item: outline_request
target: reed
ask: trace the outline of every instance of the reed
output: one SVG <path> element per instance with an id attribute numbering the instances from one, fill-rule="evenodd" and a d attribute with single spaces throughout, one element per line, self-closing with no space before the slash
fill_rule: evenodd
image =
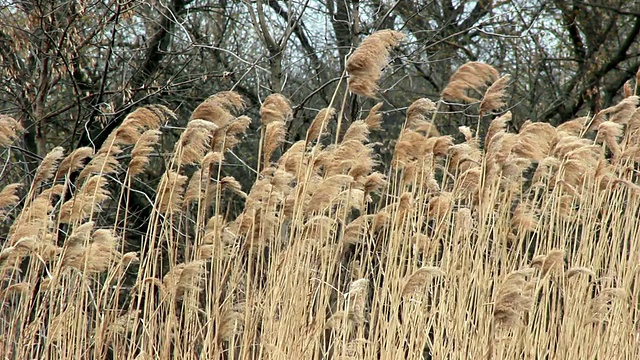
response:
<path id="1" fill-rule="evenodd" d="M 381 102 L 350 124 L 339 143 L 328 140 L 335 103 L 317 113 L 304 140 L 288 145 L 285 123 L 293 116 L 290 103 L 282 94 L 267 96 L 259 112 L 262 129 L 254 183 L 247 189 L 228 173 L 226 159 L 255 119 L 242 115 L 246 103 L 238 93 L 226 92 L 211 96 L 194 110 L 170 155 L 165 157 L 162 178 L 154 189 L 140 189 L 137 180 L 153 167 L 149 159 L 165 135 L 159 125 L 175 116 L 165 107 L 151 106 L 134 110 L 99 149 L 79 148 L 65 156 L 62 148 L 51 149 L 28 184 L 5 184 L 0 191 L 0 210 L 9 228 L 0 252 L 0 320 L 0 350 L 5 358 L 83 359 L 223 359 L 560 358 L 638 358 L 640 354 L 638 278 L 640 189 L 637 176 L 640 144 L 638 98 L 630 94 L 614 107 L 557 127 L 528 121 L 514 134 L 506 126 L 513 115 L 503 111 L 509 78 L 484 63 L 469 63 L 456 72 L 442 94 L 444 98 L 479 103 L 478 121 L 491 120 L 482 143 L 469 127 L 460 127 L 461 142 L 436 130 L 433 120 L 440 116 L 437 103 L 421 98 L 410 105 L 390 163 L 383 163 L 369 135 L 382 127 Z M 387 53 L 402 37 L 396 32 L 382 32 L 365 41 L 347 63 L 351 92 L 371 97 Z M 128 207 L 133 192 L 152 191 L 148 202 L 152 209 L 138 250 L 131 252 Z M 6 146 L 16 139 L 19 124 L 5 115 L 0 118 L 0 146 Z M 224 208 L 229 199 L 240 199 L 243 205 L 236 215 Z M 123 209 L 112 215 L 110 204 Z M 365 58 L 374 50 L 378 58 Z"/>

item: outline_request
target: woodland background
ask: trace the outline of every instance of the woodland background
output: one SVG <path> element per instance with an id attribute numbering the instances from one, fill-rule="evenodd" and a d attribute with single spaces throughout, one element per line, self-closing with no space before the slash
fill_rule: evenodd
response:
<path id="1" fill-rule="evenodd" d="M 344 61 L 363 37 L 379 29 L 395 29 L 409 36 L 393 57 L 382 82 L 379 97 L 384 103 L 385 125 L 391 139 L 397 135 L 407 104 L 423 96 L 436 100 L 454 70 L 468 61 L 485 61 L 512 78 L 510 109 L 518 121 L 512 125 L 517 129 L 523 120 L 548 121 L 555 126 L 579 115 L 592 114 L 617 102 L 624 83 L 633 77 L 639 65 L 640 4 L 624 0 L 610 1 L 361 1 L 357 0 L 297 1 L 183 1 L 2 1 L 0 9 L 0 111 L 20 121 L 26 129 L 20 143 L 20 164 L 32 170 L 44 154 L 57 145 L 69 150 L 82 146 L 98 146 L 132 109 L 148 104 L 162 104 L 182 115 L 169 126 L 184 127 L 187 115 L 208 96 L 224 90 L 235 90 L 248 100 L 249 113 L 256 114 L 265 96 L 279 91 L 294 104 L 294 122 L 289 124 L 290 141 L 298 140 L 318 109 L 327 106 L 344 68 Z M 454 134 L 459 125 L 469 125 L 476 118 L 465 116 L 465 108 L 451 105 L 449 118 L 436 124 L 443 133 Z M 344 115 L 350 121 L 364 104 L 354 99 Z"/>

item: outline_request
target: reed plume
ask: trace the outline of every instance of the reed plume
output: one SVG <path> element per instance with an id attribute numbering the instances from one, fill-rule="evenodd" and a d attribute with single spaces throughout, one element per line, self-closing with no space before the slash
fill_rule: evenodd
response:
<path id="1" fill-rule="evenodd" d="M 590 277 L 596 277 L 596 273 L 594 271 L 587 267 L 572 267 L 567 270 L 564 276 L 568 279 L 578 275 L 586 275 Z"/>
<path id="2" fill-rule="evenodd" d="M 510 75 L 505 75 L 494 82 L 486 91 L 484 95 L 480 104 L 479 109 L 480 114 L 484 114 L 492 112 L 506 106 L 504 98 L 506 94 L 506 88 L 510 79 Z"/>
<path id="3" fill-rule="evenodd" d="M 422 98 L 413 102 L 409 107 L 406 114 L 405 128 L 415 131 L 424 132 L 427 137 L 436 136 L 440 136 L 434 125 L 427 119 L 427 115 L 435 112 L 437 108 L 434 102 L 427 98 Z"/>
<path id="4" fill-rule="evenodd" d="M 537 215 L 530 205 L 523 203 L 519 203 L 514 210 L 513 215 L 511 221 L 511 227 L 518 232 L 530 232 L 535 231 L 538 225 L 539 220 Z"/>
<path id="5" fill-rule="evenodd" d="M 91 160 L 80 172 L 77 179 L 82 180 L 92 175 L 107 175 L 114 174 L 119 171 L 119 162 L 116 158 L 122 151 L 119 147 L 114 145 L 105 150 L 105 148 L 101 148 L 99 151 Z"/>
<path id="6" fill-rule="evenodd" d="M 174 171 L 168 171 L 163 174 L 158 186 L 158 193 L 157 197 L 158 201 L 158 211 L 163 214 L 168 214 L 180 209 L 180 205 L 183 201 L 183 192 L 187 179 L 187 177 Z"/>
<path id="7" fill-rule="evenodd" d="M 74 333 L 76 321 L 77 317 L 83 318 L 84 314 L 82 310 L 78 310 L 75 305 L 71 304 L 66 307 L 65 310 L 53 317 L 50 321 L 49 327 L 47 335 L 54 344 L 62 342 L 68 337 L 72 337 Z"/>
<path id="8" fill-rule="evenodd" d="M 512 150 L 515 155 L 526 158 L 533 161 L 540 161 L 549 155 L 552 146 L 557 136 L 557 129 L 547 123 L 529 123 L 522 126 L 517 137 L 516 143 Z"/>
<path id="9" fill-rule="evenodd" d="M 127 313 L 118 317 L 108 326 L 107 330 L 110 335 L 116 335 L 125 336 L 130 333 L 135 329 L 138 324 L 141 315 L 139 310 L 135 310 Z"/>
<path id="10" fill-rule="evenodd" d="M 365 177 L 362 185 L 366 195 L 379 191 L 387 184 L 387 180 L 384 174 L 377 172 L 373 172 Z"/>
<path id="11" fill-rule="evenodd" d="M 319 140 L 324 133 L 328 131 L 327 127 L 330 120 L 332 120 L 335 114 L 335 108 L 323 108 L 319 112 L 311 123 L 307 132 L 306 135 L 305 141 L 307 144 L 312 141 Z"/>
<path id="12" fill-rule="evenodd" d="M 131 113 L 123 120 L 123 124 L 130 124 L 139 129 L 157 130 L 163 123 L 176 118 L 175 113 L 165 106 L 163 105 L 154 104 L 141 107 L 138 108 Z"/>
<path id="13" fill-rule="evenodd" d="M 43 238 L 48 233 L 49 227 L 49 214 L 53 209 L 52 200 L 47 194 L 40 194 L 32 201 L 28 203 L 25 203 L 24 207 L 14 222 L 12 223 L 8 233 L 9 243 L 14 244 L 22 238 L 25 237 L 32 237 Z"/>
<path id="14" fill-rule="evenodd" d="M 367 124 L 364 120 L 357 120 L 351 123 L 351 124 L 343 136 L 342 143 L 345 143 L 351 141 L 357 141 L 363 143 L 368 141 L 369 132 L 369 128 Z"/>
<path id="15" fill-rule="evenodd" d="M 584 130 L 590 117 L 584 117 L 580 117 L 567 121 L 562 124 L 558 125 L 556 129 L 558 133 L 563 133 L 567 135 L 579 136 Z"/>
<path id="16" fill-rule="evenodd" d="M 280 121 L 273 121 L 266 124 L 266 128 L 264 142 L 263 158 L 262 160 L 266 167 L 276 149 L 281 146 L 281 145 L 285 140 L 286 131 L 285 127 L 285 123 Z"/>
<path id="17" fill-rule="evenodd" d="M 365 117 L 365 122 L 370 130 L 376 130 L 380 128 L 381 128 L 382 119 L 382 115 L 379 112 L 383 105 L 383 102 L 379 102 L 371 108 L 366 118 Z"/>
<path id="18" fill-rule="evenodd" d="M 38 167 L 34 176 L 32 184 L 32 188 L 34 189 L 42 183 L 42 182 L 50 180 L 53 176 L 57 168 L 58 164 L 62 158 L 64 154 L 64 149 L 61 147 L 56 147 L 49 152 L 44 158 Z"/>
<path id="19" fill-rule="evenodd" d="M 186 263 L 180 263 L 163 276 L 162 280 L 163 288 L 165 291 L 171 294 L 176 298 L 181 298 L 187 291 L 199 292 L 201 288 L 200 284 L 202 279 L 205 261 L 197 260 Z"/>
<path id="20" fill-rule="evenodd" d="M 23 186 L 21 183 L 14 183 L 6 186 L 0 191 L 0 217 L 3 217 L 5 214 L 5 210 L 10 207 L 16 206 L 20 199 L 17 195 L 18 190 Z"/>
<path id="21" fill-rule="evenodd" d="M 389 54 L 389 50 L 397 46 L 402 39 L 406 38 L 404 34 L 400 32 L 386 29 L 375 32 L 364 39 L 360 45 L 346 61 L 346 70 L 349 75 L 349 90 L 355 94 L 367 97 L 375 97 L 378 87 L 377 83 L 380 79 L 382 74 L 382 70 L 388 62 Z"/>
<path id="22" fill-rule="evenodd" d="M 106 188 L 107 182 L 103 175 L 95 175 L 86 180 L 86 181 L 78 193 L 61 205 L 59 213 L 59 221 L 63 223 L 70 223 L 87 219 L 94 213 L 102 210 L 101 204 L 110 198 L 110 192 Z"/>
<path id="23" fill-rule="evenodd" d="M 5 147 L 11 145 L 15 140 L 18 136 L 19 132 L 23 131 L 23 129 L 19 122 L 9 116 L 0 114 L 0 147 Z"/>
<path id="24" fill-rule="evenodd" d="M 221 314 L 219 330 L 215 337 L 220 341 L 224 341 L 228 340 L 234 336 L 242 331 L 244 327 L 245 315 L 241 308 L 240 304 L 239 304 Z"/>
<path id="25" fill-rule="evenodd" d="M 134 145 L 139 141 L 141 134 L 147 130 L 157 130 L 161 124 L 166 122 L 171 119 L 175 119 L 176 115 L 169 109 L 162 105 L 150 105 L 138 108 L 128 115 L 118 127 L 109 134 L 98 153 L 104 152 L 108 152 L 109 148 L 113 146 Z"/>
<path id="26" fill-rule="evenodd" d="M 602 119 L 602 115 L 607 114 L 612 114 L 609 119 L 609 121 L 619 124 L 627 124 L 636 110 L 638 106 L 640 98 L 635 95 L 627 97 L 614 106 L 603 110 L 597 115 L 596 114 L 596 119 Z M 599 124 L 598 120 L 594 120 L 593 126 L 598 126 Z"/>
<path id="27" fill-rule="evenodd" d="M 419 99 L 406 109 L 406 122 L 395 127 L 400 137 L 371 133 L 382 124 L 381 103 L 372 107 L 367 116 L 351 122 L 341 141 L 325 145 L 331 108 L 320 111 L 305 139 L 292 143 L 279 158 L 276 148 L 284 144 L 284 129 L 292 114 L 288 101 L 280 95 L 268 96 L 260 110 L 262 137 L 257 156 L 246 151 L 228 152 L 248 130 L 251 119 L 236 113 L 245 108 L 242 98 L 233 93 L 219 93 L 197 107 L 172 152 L 158 153 L 157 163 L 147 164 L 160 135 L 161 108 L 149 107 L 132 112 L 94 157 L 91 148 L 80 148 L 64 158 L 59 148 L 42 163 L 34 183 L 23 186 L 39 191 L 21 191 L 13 145 L 7 151 L 1 174 L 8 184 L 0 193 L 1 228 L 0 269 L 0 353 L 10 358 L 164 358 L 241 359 L 264 356 L 276 358 L 445 358 L 449 357 L 538 358 L 636 358 L 638 346 L 637 263 L 640 204 L 637 165 L 640 154 L 640 112 L 633 94 L 593 117 L 577 118 L 559 126 L 516 119 L 518 134 L 508 127 L 509 111 L 491 122 L 483 142 L 468 126 L 459 126 L 460 136 L 439 135 L 432 122 L 439 109 L 430 99 Z M 482 111 L 495 112 L 505 100 L 506 89 L 488 65 L 469 65 L 453 78 L 467 98 L 483 98 Z M 128 173 L 119 173 L 119 160 L 131 149 Z M 155 181 L 157 164 L 164 172 L 154 192 L 147 183 Z M 150 176 L 131 183 L 147 167 Z M 369 142 L 380 138 L 388 147 Z"/>
<path id="28" fill-rule="evenodd" d="M 285 151 L 278 161 L 278 167 L 290 173 L 295 174 L 300 173 L 299 168 L 302 163 L 303 158 L 304 160 L 306 142 L 304 140 L 300 140 L 292 145 L 287 151 Z"/>
<path id="29" fill-rule="evenodd" d="M 98 229 L 93 232 L 94 224 L 92 220 L 76 227 L 65 243 L 61 261 L 63 265 L 72 267 L 90 274 L 103 272 L 110 268 L 116 261 L 120 259 L 121 255 L 117 248 L 120 240 L 113 234 L 112 230 L 106 229 Z"/>
<path id="30" fill-rule="evenodd" d="M 275 93 L 267 96 L 260 109 L 261 122 L 263 126 L 275 122 L 287 122 L 293 114 L 290 102 L 285 96 Z"/>
<path id="31" fill-rule="evenodd" d="M 226 176 L 220 180 L 221 189 L 224 190 L 229 190 L 241 196 L 242 197 L 246 199 L 247 195 L 244 191 L 243 193 L 241 185 L 234 177 L 230 176 Z"/>
<path id="32" fill-rule="evenodd" d="M 511 112 L 506 112 L 506 113 L 492 120 L 485 136 L 485 147 L 489 148 L 496 143 L 495 140 L 499 138 L 496 136 L 500 133 L 505 133 L 505 129 L 508 122 L 512 120 L 512 116 Z M 513 140 L 515 141 L 515 137 Z"/>
<path id="33" fill-rule="evenodd" d="M 183 202 L 183 207 L 188 208 L 191 203 L 199 201 L 205 193 L 206 181 L 203 181 L 202 175 L 202 171 L 198 168 L 192 175 L 189 180 L 188 184 L 184 193 Z"/>
<path id="34" fill-rule="evenodd" d="M 509 328 L 521 325 L 523 313 L 529 310 L 533 303 L 533 299 L 528 292 L 526 276 L 531 272 L 526 270 L 524 271 L 516 271 L 509 274 L 506 279 L 498 289 L 494 303 L 493 318 L 497 328 Z"/>
<path id="35" fill-rule="evenodd" d="M 621 154 L 621 150 L 620 146 L 618 142 L 620 138 L 623 134 L 623 125 L 612 121 L 604 121 L 598 126 L 598 130 L 596 138 L 596 142 L 604 142 L 611 151 L 615 156 L 619 156 Z"/>
<path id="36" fill-rule="evenodd" d="M 209 97 L 195 109 L 190 118 L 190 120 L 201 119 L 214 123 L 217 127 L 221 128 L 225 126 L 234 119 L 233 113 L 243 110 L 245 107 L 245 102 L 241 95 L 235 92 L 228 91 L 218 93 Z"/>
<path id="37" fill-rule="evenodd" d="M 428 207 L 428 215 L 432 216 L 438 220 L 442 220 L 449 212 L 452 206 L 453 197 L 451 193 L 446 192 L 442 192 L 429 200 Z"/>
<path id="38" fill-rule="evenodd" d="M 419 268 L 406 278 L 401 294 L 404 297 L 410 296 L 416 293 L 421 289 L 424 288 L 428 281 L 434 278 L 440 277 L 445 275 L 444 271 L 443 271 L 438 267 L 427 266 Z"/>
<path id="39" fill-rule="evenodd" d="M 623 97 L 626 98 L 632 96 L 633 92 L 631 85 L 631 80 L 628 80 L 624 83 L 623 88 Z"/>
<path id="40" fill-rule="evenodd" d="M 590 313 L 586 323 L 599 323 L 601 324 L 610 322 L 612 310 L 619 304 L 623 304 L 627 302 L 629 297 L 629 293 L 626 289 L 622 288 L 607 287 L 602 289 L 598 295 L 590 301 L 589 311 Z"/>
<path id="41" fill-rule="evenodd" d="M 178 159 L 180 165 L 192 165 L 200 163 L 206 153 L 211 147 L 210 142 L 212 138 L 212 132 L 209 128 L 201 127 L 197 125 L 190 125 L 193 123 L 197 123 L 197 119 L 196 121 L 192 121 L 187 125 L 187 129 L 183 132 L 178 142 L 178 146 L 176 151 L 179 155 Z"/>
<path id="42" fill-rule="evenodd" d="M 564 267 L 564 261 L 565 251 L 560 249 L 556 249 L 549 252 L 546 256 L 542 264 L 542 277 L 549 273 L 553 270 L 556 270 L 563 273 Z"/>
<path id="43" fill-rule="evenodd" d="M 349 291 L 347 295 L 348 303 L 348 312 L 349 318 L 359 325 L 363 325 L 367 320 L 366 307 L 369 289 L 369 280 L 365 278 L 361 278 L 351 283 L 349 287 Z"/>
<path id="44" fill-rule="evenodd" d="M 318 186 L 316 191 L 314 191 L 309 200 L 309 204 L 306 211 L 309 213 L 316 211 L 320 211 L 324 209 L 328 206 L 335 200 L 342 189 L 353 181 L 353 177 L 346 175 L 335 175 L 322 181 Z"/>
<path id="45" fill-rule="evenodd" d="M 446 100 L 458 100 L 472 103 L 481 101 L 479 97 L 485 93 L 482 90 L 486 85 L 495 82 L 499 77 L 498 71 L 490 65 L 479 62 L 470 62 L 463 65 L 451 76 L 447 85 L 441 93 L 442 98 Z"/>
<path id="46" fill-rule="evenodd" d="M 84 161 L 92 156 L 93 156 L 93 149 L 90 147 L 80 147 L 75 150 L 65 157 L 59 164 L 58 169 L 54 178 L 57 179 L 67 174 L 70 174 L 81 169 L 84 165 Z"/>
<path id="47" fill-rule="evenodd" d="M 161 132 L 160 131 L 151 129 L 152 130 L 146 130 L 140 137 L 131 151 L 131 159 L 129 163 L 129 176 L 133 177 L 142 173 L 149 162 L 149 157 L 153 148 L 159 141 Z"/>
<path id="48" fill-rule="evenodd" d="M 223 153 L 237 145 L 240 141 L 239 136 L 245 133 L 251 123 L 251 119 L 247 116 L 239 116 L 229 121 L 224 127 L 213 132 L 213 138 L 211 141 L 211 150 L 216 151 Z"/>

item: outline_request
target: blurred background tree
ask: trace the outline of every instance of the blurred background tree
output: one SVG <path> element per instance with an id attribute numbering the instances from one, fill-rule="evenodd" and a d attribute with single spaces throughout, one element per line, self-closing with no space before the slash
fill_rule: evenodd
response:
<path id="1" fill-rule="evenodd" d="M 238 91 L 248 102 L 248 114 L 256 120 L 261 101 L 270 93 L 280 92 L 292 100 L 295 116 L 288 126 L 290 142 L 300 139 L 317 110 L 330 104 L 336 90 L 334 107 L 345 101 L 344 122 L 348 122 L 375 104 L 345 93 L 345 81 L 340 82 L 345 59 L 365 36 L 383 27 L 401 31 L 408 35 L 385 71 L 378 97 L 383 103 L 385 133 L 378 138 L 384 157 L 401 127 L 407 105 L 424 96 L 437 101 L 452 72 L 467 61 L 483 61 L 512 76 L 510 109 L 513 113 L 515 130 L 527 119 L 558 124 L 615 103 L 625 83 L 634 76 L 639 64 L 640 3 L 623 0 L 591 1 L 534 0 L 490 1 L 297 0 L 293 1 L 263 0 L 197 0 L 9 1 L 0 1 L 0 113 L 16 117 L 26 130 L 14 149 L 18 158 L 7 161 L 2 173 L 3 182 L 32 173 L 42 156 L 57 145 L 70 151 L 80 146 L 98 146 L 132 109 L 147 104 L 162 104 L 177 112 L 179 118 L 162 128 L 168 135 L 185 124 L 191 111 L 208 96 L 224 90 Z M 254 120 L 250 137 L 228 158 L 238 173 L 232 174 L 247 184 L 253 182 L 259 122 Z M 442 109 L 448 114 L 435 120 L 441 132 L 455 134 L 459 125 L 474 125 L 477 120 L 477 105 L 448 104 Z M 148 175 L 148 184 L 154 184 L 162 171 Z M 172 146 L 168 141 L 164 148 L 167 152 Z"/>

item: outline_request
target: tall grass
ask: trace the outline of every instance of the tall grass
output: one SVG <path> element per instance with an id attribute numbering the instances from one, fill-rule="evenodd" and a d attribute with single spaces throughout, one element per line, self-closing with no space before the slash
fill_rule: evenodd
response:
<path id="1" fill-rule="evenodd" d="M 640 357 L 639 271 L 639 209 L 640 113 L 637 96 L 629 94 L 619 105 L 559 126 L 527 122 L 515 134 L 506 130 L 511 113 L 495 113 L 503 107 L 508 79 L 486 64 L 469 63 L 456 72 L 437 103 L 421 98 L 410 106 L 390 164 L 381 164 L 368 135 L 381 127 L 380 103 L 349 125 L 344 134 L 329 134 L 339 103 L 321 111 L 310 126 L 305 140 L 286 145 L 285 123 L 293 116 L 288 99 L 274 93 L 263 102 L 260 119 L 262 126 L 256 180 L 248 190 L 225 172 L 225 155 L 240 142 L 252 119 L 241 115 L 245 105 L 240 95 L 228 91 L 211 96 L 195 110 L 170 155 L 164 159 L 165 170 L 150 203 L 153 207 L 139 252 L 129 252 L 125 229 L 132 215 L 127 209 L 138 178 L 149 166 L 149 157 L 162 136 L 161 125 L 175 115 L 162 106 L 146 106 L 131 113 L 100 149 L 80 148 L 65 156 L 63 148 L 55 148 L 45 157 L 30 184 L 7 184 L 0 193 L 0 207 L 9 226 L 0 255 L 1 282 L 0 353 L 6 358 L 84 359 L 412 359 L 431 358 L 542 359 L 630 359 Z M 479 111 L 477 130 L 460 127 L 462 142 L 438 133 L 433 124 L 444 99 L 468 102 Z M 350 81 L 355 93 L 370 96 L 376 93 L 380 69 L 359 69 Z M 9 145 L 21 129 L 13 119 L 0 116 L 0 145 Z M 355 52 L 348 66 L 383 67 L 381 59 L 359 62 L 357 56 L 369 56 L 375 49 L 375 37 L 367 51 Z M 383 58 L 402 36 L 386 32 L 380 35 Z M 245 206 L 233 219 L 223 205 L 228 198 L 239 198 Z M 100 212 L 110 201 L 118 204 L 116 215 Z M 489 125 L 480 137 L 481 124 Z"/>

